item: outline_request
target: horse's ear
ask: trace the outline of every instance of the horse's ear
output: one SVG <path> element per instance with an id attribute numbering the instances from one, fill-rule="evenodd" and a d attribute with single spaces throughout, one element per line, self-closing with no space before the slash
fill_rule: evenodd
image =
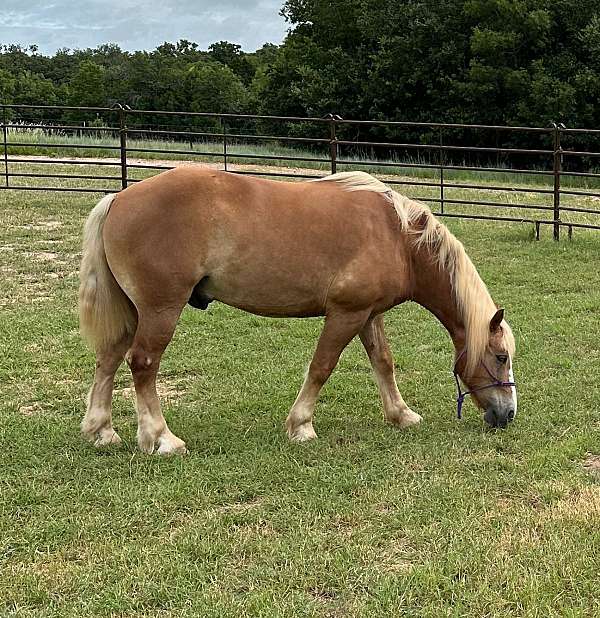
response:
<path id="1" fill-rule="evenodd" d="M 501 323 L 504 317 L 504 310 L 505 309 L 501 308 L 496 311 L 490 322 L 490 332 L 497 332 L 500 328 Z"/>

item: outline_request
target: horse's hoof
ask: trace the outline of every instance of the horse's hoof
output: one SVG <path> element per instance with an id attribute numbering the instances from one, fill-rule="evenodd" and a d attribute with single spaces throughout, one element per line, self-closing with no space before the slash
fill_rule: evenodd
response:
<path id="1" fill-rule="evenodd" d="M 114 429 L 97 432 L 95 441 L 94 442 L 94 447 L 99 448 L 111 445 L 120 445 L 122 442 L 122 440 Z"/>
<path id="2" fill-rule="evenodd" d="M 187 448 L 184 443 L 183 445 L 174 448 L 170 448 L 162 446 L 159 447 L 157 451 L 156 451 L 158 455 L 162 456 L 166 456 L 185 455 L 189 454 L 189 450 Z"/>
<path id="3" fill-rule="evenodd" d="M 288 437 L 290 441 L 299 443 L 309 441 L 315 439 L 317 436 L 311 423 L 306 423 L 293 429 L 288 429 Z"/>
<path id="4" fill-rule="evenodd" d="M 178 455 L 186 455 L 189 451 L 187 450 L 185 442 L 173 435 L 166 437 L 160 437 L 158 441 L 159 446 L 156 454 L 163 456 Z"/>
<path id="5" fill-rule="evenodd" d="M 119 445 L 122 441 L 117 433 L 112 426 L 99 429 L 94 429 L 88 424 L 82 422 L 81 429 L 81 434 L 84 439 L 94 445 L 94 447 L 99 448 L 110 445 Z"/>
<path id="6" fill-rule="evenodd" d="M 404 429 L 413 426 L 417 425 L 423 420 L 422 416 L 414 412 L 408 408 L 396 412 L 393 416 L 388 416 L 386 419 L 388 422 L 401 429 Z"/>

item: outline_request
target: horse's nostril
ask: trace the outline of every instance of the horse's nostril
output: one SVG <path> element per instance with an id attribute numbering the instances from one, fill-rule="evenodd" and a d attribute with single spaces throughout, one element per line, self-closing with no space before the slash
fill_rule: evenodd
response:
<path id="1" fill-rule="evenodd" d="M 515 413 L 512 409 L 508 412 L 507 416 L 507 420 L 510 422 L 512 422 L 513 421 L 515 417 Z"/>

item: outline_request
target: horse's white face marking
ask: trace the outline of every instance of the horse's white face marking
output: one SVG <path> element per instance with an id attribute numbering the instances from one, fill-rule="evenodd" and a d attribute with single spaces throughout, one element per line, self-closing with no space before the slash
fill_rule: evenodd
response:
<path id="1" fill-rule="evenodd" d="M 517 413 L 517 393 L 516 386 L 512 386 L 511 388 L 514 410 L 515 417 Z M 509 368 L 509 381 L 514 383 L 514 376 L 513 372 L 512 357 L 509 360 L 510 363 Z"/>

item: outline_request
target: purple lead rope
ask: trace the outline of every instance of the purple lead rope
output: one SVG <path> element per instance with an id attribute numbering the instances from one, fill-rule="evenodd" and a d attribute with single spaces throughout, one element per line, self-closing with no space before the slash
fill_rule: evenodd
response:
<path id="1" fill-rule="evenodd" d="M 457 388 L 457 418 L 462 420 L 462 408 L 466 396 L 475 392 L 494 387 L 516 387 L 516 382 L 506 382 L 498 379 L 483 362 L 483 365 L 487 372 L 493 380 L 493 382 L 489 384 L 466 391 L 462 391 L 457 370 L 457 364 L 464 354 L 465 356 L 466 349 L 460 353 L 455 362 L 453 372 Z"/>

